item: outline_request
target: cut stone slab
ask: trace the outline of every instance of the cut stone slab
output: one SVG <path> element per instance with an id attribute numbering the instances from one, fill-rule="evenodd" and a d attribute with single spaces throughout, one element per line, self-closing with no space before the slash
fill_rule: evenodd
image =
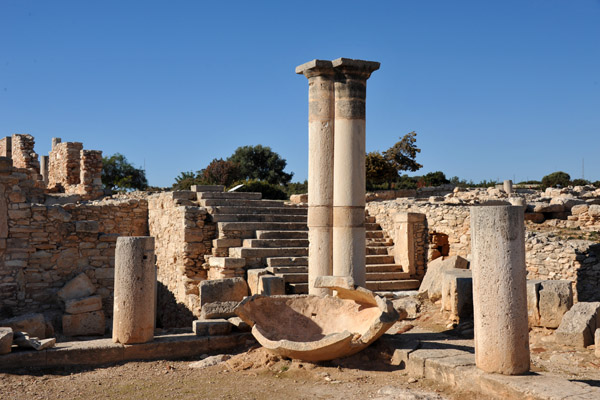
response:
<path id="1" fill-rule="evenodd" d="M 399 313 L 400 317 L 399 319 L 414 319 L 418 317 L 421 304 L 419 300 L 415 298 L 411 297 L 406 297 L 404 298 L 396 299 L 391 302 L 395 310 Z M 401 316 L 406 315 L 403 317 Z"/>
<path id="2" fill-rule="evenodd" d="M 454 269 L 466 269 L 468 266 L 468 262 L 465 258 L 458 256 L 453 256 L 445 259 L 438 258 L 428 263 L 427 267 L 427 271 L 421 284 L 419 290 L 419 294 L 426 294 L 431 301 L 435 302 L 441 298 L 442 282 L 442 277 L 443 271 Z"/>
<path id="3" fill-rule="evenodd" d="M 594 331 L 598 328 L 597 324 L 598 312 L 600 308 L 600 302 L 578 302 L 569 311 L 565 313 L 559 326 L 554 334 L 556 342 L 562 344 L 577 347 L 586 347 L 592 344 L 594 340 Z"/>
<path id="4" fill-rule="evenodd" d="M 259 280 L 261 276 L 268 275 L 269 271 L 266 269 L 251 269 L 247 271 L 247 282 L 249 289 L 251 295 L 259 294 L 258 288 L 259 284 Z"/>
<path id="5" fill-rule="evenodd" d="M 230 301 L 226 302 L 218 302 L 210 303 L 202 305 L 201 310 L 201 319 L 220 319 L 234 317 L 236 316 L 235 311 L 234 311 L 237 306 L 240 303 L 236 301 Z"/>
<path id="6" fill-rule="evenodd" d="M 339 281 L 340 286 L 326 287 L 337 292 L 336 297 L 330 296 L 303 295 L 289 296 L 269 296 L 255 295 L 244 299 L 236 310 L 239 317 L 253 327 L 252 334 L 262 346 L 271 352 L 281 356 L 307 361 L 323 361 L 352 355 L 365 348 L 377 339 L 398 320 L 398 315 L 390 302 L 361 287 L 355 286 L 351 289 L 344 287 L 348 282 Z M 332 279 L 318 279 L 326 277 L 318 277 L 314 287 L 325 287 L 325 282 Z"/>
<path id="7" fill-rule="evenodd" d="M 251 326 L 249 325 L 240 318 L 236 316 L 236 317 L 229 318 L 228 321 L 239 331 L 243 332 L 247 332 L 251 331 Z"/>
<path id="8" fill-rule="evenodd" d="M 60 289 L 57 293 L 60 299 L 64 301 L 74 299 L 78 299 L 90 296 L 95 293 L 96 289 L 94 285 L 89 278 L 85 273 L 81 273 L 67 283 L 64 287 Z"/>
<path id="9" fill-rule="evenodd" d="M 258 286 L 258 293 L 264 295 L 270 296 L 279 295 L 285 295 L 285 282 L 283 277 L 274 276 L 270 275 L 264 275 L 259 277 Z"/>
<path id="10" fill-rule="evenodd" d="M 213 319 L 209 320 L 197 320 L 193 321 L 192 325 L 193 331 L 197 336 L 211 336 L 226 335 L 230 333 L 232 328 L 232 324 L 225 319 Z"/>
<path id="11" fill-rule="evenodd" d="M 56 338 L 41 339 L 34 337 L 30 336 L 27 332 L 15 332 L 13 339 L 13 343 L 20 347 L 25 348 L 32 348 L 38 351 L 44 350 L 55 346 L 56 342 Z"/>
<path id="12" fill-rule="evenodd" d="M 558 328 L 564 315 L 573 305 L 573 294 L 571 281 L 565 280 L 547 280 L 540 283 L 538 304 L 540 319 L 540 326 L 548 328 Z"/>
<path id="13" fill-rule="evenodd" d="M 248 286 L 245 280 L 239 276 L 235 278 L 231 278 L 212 280 L 206 280 L 201 282 L 199 286 L 199 295 L 200 305 L 216 302 L 233 301 L 241 301 L 244 297 L 248 295 Z"/>
<path id="14" fill-rule="evenodd" d="M 457 322 L 463 318 L 468 317 L 473 315 L 473 295 L 472 272 L 468 270 L 451 269 L 443 272 L 442 279 L 442 310 L 450 312 L 450 319 Z"/>
<path id="15" fill-rule="evenodd" d="M 43 314 L 37 313 L 31 313 L 1 321 L 0 322 L 0 327 L 10 327 L 15 332 L 21 331 L 23 332 L 27 332 L 33 337 L 42 338 L 40 339 L 46 338 L 46 322 Z"/>
<path id="16" fill-rule="evenodd" d="M 94 296 L 92 296 L 79 299 L 65 300 L 65 312 L 69 314 L 79 314 L 88 312 L 97 311 L 102 309 L 102 298 L 99 294 Z"/>
<path id="17" fill-rule="evenodd" d="M 11 349 L 13 341 L 13 332 L 12 328 L 8 327 L 0 327 L 0 355 L 3 354 L 7 354 L 11 352 Z"/>
<path id="18" fill-rule="evenodd" d="M 205 368 L 217 365 L 221 363 L 230 359 L 231 355 L 221 354 L 218 355 L 207 357 L 202 360 L 194 362 L 188 365 L 190 368 L 199 369 Z"/>
<path id="19" fill-rule="evenodd" d="M 65 314 L 62 319 L 63 333 L 66 336 L 81 336 L 100 335 L 104 335 L 105 331 L 105 316 L 103 311 L 95 311 L 91 312 L 83 313 L 73 315 L 69 314 Z"/>

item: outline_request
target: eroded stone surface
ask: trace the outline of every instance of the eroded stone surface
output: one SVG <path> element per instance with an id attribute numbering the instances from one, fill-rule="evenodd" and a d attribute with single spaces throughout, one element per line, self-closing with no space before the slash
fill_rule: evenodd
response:
<path id="1" fill-rule="evenodd" d="M 88 312 L 97 311 L 102 309 L 102 298 L 98 295 L 88 297 L 79 299 L 65 300 L 65 312 L 71 314 L 78 314 Z"/>
<path id="2" fill-rule="evenodd" d="M 557 342 L 562 344 L 580 347 L 586 347 L 592 344 L 594 340 L 594 333 L 597 327 L 598 312 L 600 308 L 600 302 L 578 302 L 569 311 L 565 313 L 559 326 L 554 335 Z"/>
<path id="3" fill-rule="evenodd" d="M 33 337 L 42 338 L 40 339 L 46 338 L 46 323 L 43 314 L 37 313 L 31 313 L 1 321 L 0 322 L 0 327 L 10 327 L 15 332 L 19 331 L 28 332 Z"/>
<path id="4" fill-rule="evenodd" d="M 85 273 L 81 273 L 71 280 L 62 288 L 57 292 L 57 294 L 61 300 L 65 301 L 73 299 L 78 299 L 90 296 L 96 292 L 96 288 L 89 278 Z"/>
<path id="5" fill-rule="evenodd" d="M 105 317 L 104 312 L 100 310 L 101 311 L 96 311 L 77 314 L 65 314 L 62 319 L 63 333 L 66 336 L 84 336 L 103 335 L 105 331 Z"/>
<path id="6" fill-rule="evenodd" d="M 468 261 L 464 258 L 460 256 L 453 256 L 445 259 L 438 258 L 430 262 L 427 267 L 427 271 L 419 289 L 419 293 L 427 294 L 427 295 L 431 301 L 436 301 L 441 298 L 442 282 L 442 277 L 443 271 L 454 269 L 466 269 L 468 266 Z"/>
<path id="7" fill-rule="evenodd" d="M 10 353 L 13 340 L 13 332 L 12 328 L 8 327 L 0 327 L 0 355 Z"/>

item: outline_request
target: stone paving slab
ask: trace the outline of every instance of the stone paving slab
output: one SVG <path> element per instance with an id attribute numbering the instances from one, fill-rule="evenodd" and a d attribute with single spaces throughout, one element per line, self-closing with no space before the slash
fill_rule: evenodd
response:
<path id="1" fill-rule="evenodd" d="M 106 364 L 132 360 L 173 359 L 199 355 L 209 352 L 226 350 L 245 344 L 247 340 L 255 341 L 250 333 L 243 332 L 224 336 L 213 337 L 207 336 L 198 336 L 192 333 L 156 336 L 152 342 L 142 344 L 126 345 L 115 343 L 110 339 L 101 339 L 58 343 L 54 348 L 41 351 L 29 351 L 17 350 L 5 355 L 0 355 L 0 370 L 8 370 L 27 367 L 51 367 L 67 365 L 91 365 Z"/>
<path id="2" fill-rule="evenodd" d="M 543 400 L 582 399 L 595 400 L 600 399 L 600 387 L 591 386 L 584 382 L 572 381 L 557 375 L 546 373 L 534 373 L 518 376 L 509 376 L 485 373 L 476 367 L 473 344 L 473 340 L 460 339 L 440 333 L 426 332 L 417 328 L 407 333 L 398 336 L 392 341 L 398 348 L 393 355 L 405 363 L 408 374 L 413 377 L 431 379 L 446 385 L 478 393 L 486 398 L 509 399 L 535 399 Z M 417 339 L 418 345 L 414 344 Z"/>

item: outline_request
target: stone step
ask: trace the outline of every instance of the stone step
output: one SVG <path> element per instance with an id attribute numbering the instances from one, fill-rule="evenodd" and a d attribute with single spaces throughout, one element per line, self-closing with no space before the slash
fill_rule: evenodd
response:
<path id="1" fill-rule="evenodd" d="M 374 264 L 370 265 L 366 265 L 366 271 L 367 273 L 374 272 L 399 272 L 403 271 L 401 265 L 395 264 Z"/>
<path id="2" fill-rule="evenodd" d="M 308 231 L 276 231 L 258 230 L 256 234 L 257 239 L 308 239 Z"/>
<path id="3" fill-rule="evenodd" d="M 206 208 L 209 214 L 248 214 L 272 214 L 295 215 L 307 215 L 307 209 L 298 207 L 248 207 L 226 206 L 210 206 Z"/>
<path id="4" fill-rule="evenodd" d="M 366 243 L 368 244 L 366 245 L 381 246 L 392 246 L 394 245 L 393 240 L 392 240 L 388 238 L 367 238 Z"/>
<path id="5" fill-rule="evenodd" d="M 274 274 L 278 274 L 299 273 L 303 273 L 308 274 L 308 266 L 276 266 L 272 267 L 267 267 L 266 270 L 271 273 Z"/>
<path id="6" fill-rule="evenodd" d="M 367 255 L 366 258 L 366 263 L 367 265 L 378 264 L 393 264 L 394 262 L 394 257 L 391 255 Z"/>
<path id="7" fill-rule="evenodd" d="M 307 294 L 308 292 L 308 283 L 290 283 L 285 285 L 286 289 L 286 294 Z"/>
<path id="8" fill-rule="evenodd" d="M 231 199 L 254 200 L 258 200 L 262 199 L 262 194 L 259 192 L 197 192 L 197 200 L 206 199 Z"/>
<path id="9" fill-rule="evenodd" d="M 365 223 L 365 227 L 366 231 L 381 231 L 381 227 L 379 224 L 375 223 Z"/>
<path id="10" fill-rule="evenodd" d="M 285 266 L 287 267 L 308 266 L 308 257 L 269 257 L 266 261 L 268 267 L 274 267 Z"/>
<path id="11" fill-rule="evenodd" d="M 308 283 L 308 273 L 282 273 L 280 274 L 276 274 L 276 276 L 283 278 L 285 283 Z"/>
<path id="12" fill-rule="evenodd" d="M 304 247 L 276 248 L 255 248 L 237 247 L 229 248 L 229 253 L 230 257 L 245 258 L 256 258 L 279 257 L 308 256 L 308 248 Z"/>
<path id="13" fill-rule="evenodd" d="M 245 239 L 243 242 L 242 247 L 257 248 L 274 248 L 297 247 L 308 247 L 308 239 Z"/>
<path id="14" fill-rule="evenodd" d="M 402 280 L 410 280 L 410 274 L 405 272 L 368 272 L 367 270 L 366 277 L 367 282 L 374 281 Z"/>
<path id="15" fill-rule="evenodd" d="M 240 268 L 244 267 L 246 262 L 244 258 L 221 257 L 210 257 L 209 261 L 209 266 L 213 267 L 217 267 L 231 269 Z"/>
<path id="16" fill-rule="evenodd" d="M 291 230 L 295 231 L 308 230 L 306 223 L 296 222 L 218 222 L 218 228 L 219 232 L 234 231 L 252 231 L 253 233 L 258 230 Z"/>
<path id="17" fill-rule="evenodd" d="M 366 249 L 366 254 L 369 255 L 389 255 L 388 251 L 389 247 L 383 246 L 367 246 Z"/>
<path id="18" fill-rule="evenodd" d="M 283 201 L 277 200 L 258 200 L 236 199 L 199 199 L 198 201 L 200 206 L 207 207 L 251 207 L 270 208 L 268 207 L 280 208 L 284 206 Z"/>
<path id="19" fill-rule="evenodd" d="M 408 279 L 410 280 L 395 280 L 377 281 L 367 282 L 366 286 L 368 290 L 375 291 L 392 291 L 407 290 L 418 289 L 420 285 L 420 280 Z"/>
<path id="20" fill-rule="evenodd" d="M 306 224 L 307 216 L 306 215 L 272 214 L 216 214 L 212 216 L 212 221 L 215 222 L 305 222 Z"/>
<path id="21" fill-rule="evenodd" d="M 373 238 L 384 238 L 384 231 L 380 230 L 373 230 L 369 231 L 366 231 L 366 238 L 370 239 Z"/>

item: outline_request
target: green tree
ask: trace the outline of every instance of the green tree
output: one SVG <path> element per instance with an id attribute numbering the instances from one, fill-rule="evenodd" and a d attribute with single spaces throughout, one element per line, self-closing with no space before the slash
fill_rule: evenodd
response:
<path id="1" fill-rule="evenodd" d="M 554 187 L 558 185 L 564 187 L 569 186 L 570 182 L 570 175 L 566 173 L 561 171 L 557 171 L 543 177 L 541 182 L 544 189 L 550 187 Z"/>
<path id="2" fill-rule="evenodd" d="M 246 146 L 238 147 L 232 156 L 226 160 L 238 164 L 241 179 L 256 180 L 260 180 L 265 181 L 271 184 L 286 184 L 291 181 L 293 174 L 284 172 L 287 163 L 283 158 L 269 147 L 260 145 L 254 146 Z"/>
<path id="3" fill-rule="evenodd" d="M 451 183 L 450 182 L 446 177 L 444 173 L 440 171 L 434 171 L 436 172 L 432 172 L 425 174 L 422 178 L 422 179 L 427 186 L 439 186 L 444 184 Z"/>
<path id="4" fill-rule="evenodd" d="M 213 161 L 207 165 L 204 169 L 199 172 L 200 177 L 204 184 L 213 185 L 223 185 L 227 187 L 231 186 L 233 183 L 241 178 L 238 164 L 230 161 L 226 161 L 222 159 L 213 159 Z"/>
<path id="5" fill-rule="evenodd" d="M 187 172 L 182 172 L 175 178 L 175 182 L 172 186 L 173 190 L 189 190 L 192 185 L 199 185 L 203 184 L 203 182 L 200 175 L 199 176 L 199 171 L 195 173 L 191 171 Z"/>
<path id="6" fill-rule="evenodd" d="M 391 162 L 386 159 L 380 152 L 371 152 L 366 155 L 365 163 L 366 171 L 366 186 L 370 189 L 377 185 L 392 182 L 398 178 L 398 171 Z"/>
<path id="7" fill-rule="evenodd" d="M 416 147 L 416 132 L 412 131 L 404 136 L 389 149 L 382 153 L 388 161 L 390 161 L 397 171 L 416 171 L 423 167 L 422 165 L 416 162 L 416 155 L 422 151 Z"/>
<path id="8" fill-rule="evenodd" d="M 128 162 L 125 156 L 119 153 L 116 153 L 109 157 L 103 157 L 102 182 L 105 188 L 118 191 L 136 190 L 144 190 L 149 186 L 143 169 L 137 168 Z"/>

